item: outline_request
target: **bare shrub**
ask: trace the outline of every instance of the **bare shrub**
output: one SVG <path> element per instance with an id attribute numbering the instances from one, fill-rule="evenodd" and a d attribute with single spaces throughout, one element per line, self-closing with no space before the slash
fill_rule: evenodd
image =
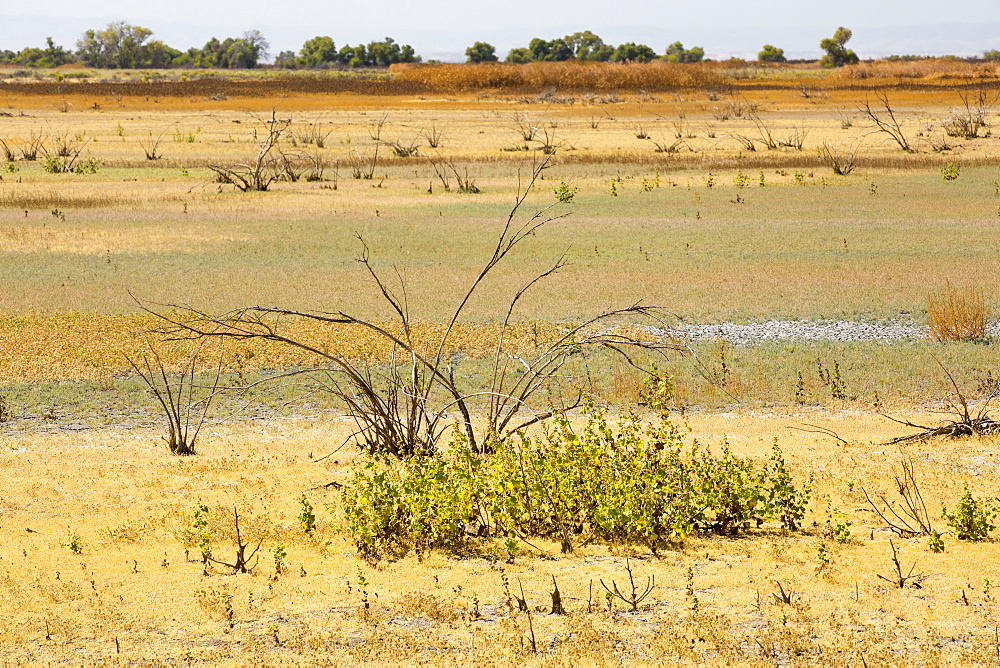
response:
<path id="1" fill-rule="evenodd" d="M 753 139 L 743 134 L 737 133 L 731 133 L 730 136 L 738 142 L 742 148 L 748 152 L 756 152 L 756 144 Z"/>
<path id="2" fill-rule="evenodd" d="M 369 134 L 372 140 L 376 142 L 381 142 L 381 133 L 388 120 L 388 112 L 384 112 L 374 123 L 369 126 Z"/>
<path id="3" fill-rule="evenodd" d="M 324 128 L 319 120 L 315 122 L 306 124 L 303 128 L 295 130 L 292 135 L 297 142 L 308 145 L 313 145 L 319 148 L 324 148 L 326 140 L 332 132 L 332 129 L 328 130 Z"/>
<path id="4" fill-rule="evenodd" d="M 292 182 L 298 182 L 302 177 L 307 167 L 307 164 L 303 154 L 287 152 L 281 152 L 279 160 L 278 169 L 280 173 L 279 178 Z"/>
<path id="5" fill-rule="evenodd" d="M 900 473 L 893 476 L 899 500 L 891 502 L 885 495 L 879 494 L 873 499 L 862 485 L 862 492 L 868 504 L 885 525 L 898 535 L 904 537 L 910 537 L 933 534 L 934 530 L 930 522 L 930 517 L 916 478 L 912 461 L 906 458 L 900 462 Z"/>
<path id="6" fill-rule="evenodd" d="M 177 375 L 169 374 L 163 361 L 155 349 L 151 348 L 149 354 L 144 354 L 136 360 L 126 355 L 127 362 L 141 378 L 160 404 L 167 422 L 169 432 L 165 440 L 171 453 L 178 455 L 196 455 L 195 444 L 207 417 L 207 413 L 214 398 L 218 392 L 222 361 L 221 352 L 214 378 L 209 386 L 202 387 L 195 384 L 195 376 L 200 358 L 200 346 L 186 361 Z"/>
<path id="7" fill-rule="evenodd" d="M 327 160 L 318 150 L 306 155 L 305 159 L 307 164 L 307 168 L 304 177 L 307 182 L 317 182 L 325 180 L 325 171 L 328 165 Z"/>
<path id="8" fill-rule="evenodd" d="M 207 556 L 206 559 L 216 564 L 224 566 L 233 570 L 233 573 L 250 573 L 256 568 L 257 562 L 256 556 L 263 542 L 263 538 L 259 539 L 257 544 L 247 555 L 247 549 L 250 545 L 249 541 L 243 541 L 239 523 L 239 517 L 237 509 L 234 506 L 234 529 L 235 553 L 232 564 Z"/>
<path id="9" fill-rule="evenodd" d="M 44 144 L 46 136 L 32 131 L 28 139 L 22 143 L 21 148 L 22 159 L 26 161 L 36 161 L 39 152 L 44 150 Z"/>
<path id="10" fill-rule="evenodd" d="M 532 122 L 527 113 L 515 114 L 512 121 L 512 129 L 517 135 L 521 137 L 526 147 L 528 143 L 534 141 L 538 131 L 538 124 Z"/>
<path id="11" fill-rule="evenodd" d="M 930 576 L 922 573 L 914 574 L 916 563 L 915 561 L 905 574 L 894 542 L 890 540 L 890 544 L 894 569 L 894 573 L 889 576 L 878 574 L 878 578 L 890 583 L 900 589 L 904 588 L 908 585 L 915 588 L 922 588 L 922 583 Z"/>
<path id="12" fill-rule="evenodd" d="M 216 173 L 218 182 L 234 185 L 238 190 L 245 192 L 260 192 L 267 191 L 272 183 L 282 177 L 285 161 L 279 146 L 291 123 L 291 119 L 278 119 L 273 109 L 269 120 L 255 115 L 260 127 L 253 130 L 253 139 L 258 148 L 257 155 L 244 162 L 229 166 L 212 165 L 208 167 Z"/>
<path id="13" fill-rule="evenodd" d="M 649 138 L 649 141 L 653 144 L 655 153 L 664 153 L 671 154 L 678 153 L 683 148 L 690 148 L 684 139 L 679 139 L 669 140 L 661 138 L 660 140 Z"/>
<path id="14" fill-rule="evenodd" d="M 985 339 L 988 316 L 988 309 L 982 291 L 975 288 L 958 289 L 949 282 L 943 291 L 928 295 L 928 324 L 931 338 L 936 341 L 964 341 Z"/>
<path id="15" fill-rule="evenodd" d="M 373 180 L 377 166 L 379 149 L 380 143 L 376 142 L 372 150 L 363 152 L 357 148 L 353 149 L 349 155 L 348 160 L 352 175 L 354 179 Z"/>
<path id="16" fill-rule="evenodd" d="M 456 424 L 473 452 L 484 452 L 532 424 L 550 418 L 557 408 L 532 407 L 533 398 L 567 376 L 567 363 L 589 349 L 606 348 L 631 360 L 629 350 L 657 353 L 684 348 L 679 344 L 643 334 L 644 329 L 624 326 L 623 321 L 636 319 L 666 327 L 666 311 L 640 304 L 606 311 L 560 330 L 552 340 L 538 343 L 531 355 L 513 354 L 507 340 L 519 303 L 527 292 L 565 266 L 562 256 L 550 268 L 527 279 L 508 301 L 490 359 L 485 390 L 468 389 L 469 380 L 456 377 L 451 339 L 455 327 L 483 283 L 514 249 L 560 215 L 550 214 L 552 204 L 524 217 L 519 213 L 530 191 L 548 163 L 547 157 L 532 164 L 531 175 L 500 230 L 491 254 L 467 287 L 455 295 L 457 303 L 443 331 L 428 342 L 416 338 L 405 283 L 398 271 L 399 286 L 395 290 L 376 268 L 362 238 L 359 261 L 394 314 L 394 322 L 387 326 L 340 311 L 301 311 L 281 308 L 245 307 L 216 317 L 189 307 L 166 305 L 159 311 L 147 309 L 164 323 L 158 331 L 169 339 L 207 340 L 213 338 L 268 341 L 309 353 L 322 361 L 319 366 L 279 374 L 273 378 L 307 375 L 319 389 L 330 393 L 344 404 L 356 428 L 348 439 L 366 451 L 404 457 L 434 453 L 443 434 Z M 354 329 L 374 334 L 392 347 L 391 361 L 383 366 L 356 360 L 284 331 L 283 324 L 296 321 Z"/>
<path id="17" fill-rule="evenodd" d="M 990 112 L 1000 97 L 1000 93 L 991 94 L 981 85 L 973 94 L 964 93 L 960 90 L 958 94 L 962 102 L 962 109 L 955 111 L 942 125 L 946 134 L 951 137 L 959 137 L 967 139 L 972 139 L 990 136 L 991 130 L 988 119 Z"/>
<path id="18" fill-rule="evenodd" d="M 414 157 L 418 155 L 419 147 L 417 144 L 417 140 L 413 138 L 408 143 L 404 143 L 400 140 L 393 141 L 388 143 L 393 152 L 397 157 L 404 158 Z"/>
<path id="19" fill-rule="evenodd" d="M 473 194 L 477 194 L 481 192 L 475 182 L 475 179 L 469 175 L 467 165 L 461 172 L 456 166 L 453 161 L 448 160 L 438 154 L 436 159 L 432 158 L 427 158 L 435 173 L 441 182 L 443 187 L 446 191 L 450 191 L 451 187 L 448 172 L 455 178 L 458 185 L 458 192 Z"/>
<path id="20" fill-rule="evenodd" d="M 767 149 L 772 150 L 779 148 L 779 141 L 775 137 L 770 127 L 761 120 L 756 108 L 751 109 L 747 108 L 746 116 L 754 125 L 757 129 L 760 136 L 760 140 Z"/>
<path id="21" fill-rule="evenodd" d="M 850 152 L 842 153 L 833 148 L 824 142 L 820 150 L 820 154 L 831 168 L 835 174 L 845 176 L 855 171 L 857 155 L 860 145 L 854 147 Z"/>
<path id="22" fill-rule="evenodd" d="M 914 152 L 905 135 L 885 92 L 879 91 L 874 94 L 882 108 L 873 107 L 867 98 L 860 110 L 873 124 L 877 132 L 889 135 L 900 147 L 904 151 L 908 153 Z"/>
<path id="23" fill-rule="evenodd" d="M 438 128 L 435 123 L 432 123 L 430 128 L 422 132 L 422 134 L 426 140 L 429 148 L 436 149 L 440 147 L 444 137 L 443 130 Z"/>
<path id="24" fill-rule="evenodd" d="M 949 143 L 947 137 L 941 137 L 931 134 L 927 139 L 927 143 L 931 150 L 936 153 L 941 153 L 952 150 L 955 147 Z"/>
<path id="25" fill-rule="evenodd" d="M 793 127 L 789 133 L 782 139 L 778 140 L 779 146 L 796 150 L 802 150 L 805 138 L 809 131 L 798 127 Z"/>
<path id="26" fill-rule="evenodd" d="M 166 129 L 154 137 L 153 133 L 149 132 L 146 140 L 140 139 L 139 143 L 144 153 L 147 160 L 152 161 L 159 160 L 162 156 L 162 152 L 159 147 L 166 133 Z"/>

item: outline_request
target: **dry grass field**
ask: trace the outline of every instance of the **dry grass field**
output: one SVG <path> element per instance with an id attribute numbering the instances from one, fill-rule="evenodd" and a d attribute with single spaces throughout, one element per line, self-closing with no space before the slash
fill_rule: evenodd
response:
<path id="1" fill-rule="evenodd" d="M 350 313 L 393 328 L 393 312 L 357 259 L 367 243 L 373 268 L 403 282 L 416 340 L 432 343 L 488 256 L 534 161 L 550 159 L 519 213 L 555 215 L 488 276 L 458 322 L 449 353 L 455 374 L 481 387 L 508 302 L 524 282 L 565 256 L 566 266 L 520 300 L 506 350 L 521 355 L 598 311 L 644 301 L 676 313 L 670 324 L 832 319 L 925 324 L 934 294 L 974 288 L 985 312 L 995 314 L 1000 290 L 1000 145 L 997 73 L 986 66 L 933 62 L 868 65 L 835 73 L 729 66 L 649 71 L 641 91 L 632 70 L 401 68 L 390 77 L 207 77 L 169 73 L 40 77 L 0 70 L 0 463 L 8 483 L 0 487 L 0 655 L 12 663 L 218 662 L 564 664 L 594 663 L 905 664 L 1000 663 L 994 541 L 961 540 L 941 516 L 942 503 L 953 513 L 965 490 L 988 502 L 1000 481 L 995 436 L 884 445 L 912 429 L 879 415 L 934 424 L 954 381 L 973 402 L 995 394 L 1000 373 L 994 342 L 781 342 L 742 347 L 709 340 L 657 363 L 673 380 L 674 419 L 707 449 L 765 463 L 777 437 L 796 485 L 814 481 L 804 523 L 793 532 L 770 522 L 734 537 L 695 532 L 654 553 L 645 545 L 597 540 L 564 554 L 557 540 L 531 539 L 510 559 L 501 540 L 468 538 L 456 551 L 406 551 L 365 561 L 347 531 L 341 491 L 366 458 L 342 443 L 352 429 L 341 402 L 294 386 L 220 400 L 191 457 L 170 455 L 160 409 L 126 361 L 155 345 L 169 370 L 179 370 L 191 349 L 149 331 L 162 323 L 137 304 L 220 313 L 247 306 Z M 612 415 L 648 410 L 642 377 L 616 356 L 585 355 L 556 401 L 578 387 L 612 406 Z M 898 501 L 895 476 L 911 461 L 931 526 L 943 534 L 944 552 L 932 552 L 927 535 L 899 537 L 873 510 L 864 493 Z M 238 385 L 321 361 L 303 350 L 252 340 L 230 344 L 223 358 L 224 382 Z M 394 359 L 383 339 L 342 326 L 288 322 L 281 331 L 322 351 L 378 367 Z M 285 175 L 263 192 L 241 192 L 214 171 L 250 162 L 276 127 Z M 232 562 L 235 508 L 248 549 L 261 546 L 252 573 L 201 563 L 198 535 L 210 534 L 215 558 Z M 635 611 L 600 585 L 627 587 L 627 566 L 651 591 Z M 302 498 L 315 508 L 315 529 L 301 527 Z M 875 126 L 865 104 L 911 149 Z M 551 614 L 554 581 L 567 614 Z M 905 587 L 896 586 L 893 549 L 901 561 Z"/>

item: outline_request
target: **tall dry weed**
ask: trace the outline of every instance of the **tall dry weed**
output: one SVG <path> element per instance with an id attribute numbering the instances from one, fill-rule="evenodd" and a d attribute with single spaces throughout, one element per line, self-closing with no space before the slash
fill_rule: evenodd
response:
<path id="1" fill-rule="evenodd" d="M 988 309 L 982 291 L 976 288 L 957 288 L 948 281 L 944 291 L 928 295 L 928 324 L 931 338 L 936 341 L 966 341 L 984 339 L 986 335 L 986 329 L 988 317 Z"/>
<path id="2" fill-rule="evenodd" d="M 995 78 L 1000 77 L 1000 65 L 993 63 L 973 63 L 945 58 L 930 58 L 918 60 L 895 61 L 883 60 L 861 63 L 840 68 L 832 77 L 840 80 L 891 79 L 905 78 L 910 79 L 947 79 L 952 78 L 975 79 Z"/>
<path id="3" fill-rule="evenodd" d="M 394 81 L 422 86 L 441 91 L 500 90 L 510 93 L 537 92 L 550 88 L 578 91 L 655 91 L 682 88 L 703 88 L 719 86 L 724 82 L 724 76 L 708 64 L 681 64 L 661 62 L 646 63 L 568 62 L 543 62 L 524 64 L 495 63 L 467 64 L 427 64 L 393 68 Z"/>

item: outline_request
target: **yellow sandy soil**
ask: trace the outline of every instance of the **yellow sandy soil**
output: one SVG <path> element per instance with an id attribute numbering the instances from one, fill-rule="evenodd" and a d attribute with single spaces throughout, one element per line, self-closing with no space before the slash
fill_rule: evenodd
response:
<path id="1" fill-rule="evenodd" d="M 697 538 L 656 558 L 640 547 L 591 545 L 561 556 L 556 545 L 540 544 L 544 554 L 528 548 L 510 565 L 496 559 L 489 545 L 474 545 L 460 557 L 434 553 L 420 562 L 414 554 L 376 564 L 362 562 L 339 529 L 339 493 L 316 486 L 344 480 L 354 458 L 345 450 L 317 463 L 338 444 L 348 425 L 334 418 L 223 425 L 205 434 L 197 457 L 171 457 L 155 431 L 60 431 L 0 439 L 0 463 L 5 481 L 0 494 L 0 651 L 10 662 L 187 661 L 349 663 L 525 663 L 538 664 L 699 662 L 820 663 L 978 663 L 996 661 L 995 543 L 963 543 L 946 534 L 944 554 L 931 554 L 925 538 L 899 539 L 880 525 L 861 496 L 860 486 L 892 496 L 897 461 L 912 458 L 931 517 L 941 531 L 940 503 L 954 507 L 966 484 L 977 496 L 992 494 L 1000 477 L 995 441 L 934 442 L 902 449 L 879 444 L 906 430 L 869 413 L 815 411 L 796 414 L 723 414 L 690 416 L 694 437 L 714 446 L 725 436 L 739 455 L 764 458 L 777 435 L 797 479 L 816 478 L 806 531 L 788 535 L 770 529 L 742 538 Z M 216 533 L 215 554 L 227 562 L 232 555 L 232 512 L 238 510 L 244 540 L 261 543 L 259 566 L 250 574 L 231 574 L 221 565 L 204 574 L 189 533 L 198 501 L 208 504 Z M 627 557 L 641 585 L 655 575 L 655 588 L 636 614 L 619 602 L 610 614 L 600 580 L 624 584 Z M 893 574 L 889 540 L 897 544 L 905 569 L 931 576 L 918 588 L 895 588 L 877 576 Z M 850 541 L 841 545 L 826 534 L 828 504 L 842 510 L 852 522 Z M 316 507 L 317 529 L 308 536 L 296 522 L 303 494 Z M 519 596 L 522 587 L 533 612 L 511 611 L 505 585 Z M 554 576 L 569 615 L 549 615 Z M 276 572 L 272 553 L 279 543 L 288 551 L 281 574 Z M 848 442 L 795 429 L 827 427 Z M 791 606 L 777 601 L 778 584 L 794 593 Z M 817 553 L 822 542 L 830 558 L 823 568 Z M 530 651 L 530 629 L 534 630 L 538 655 Z M 80 554 L 67 546 L 77 535 Z"/>

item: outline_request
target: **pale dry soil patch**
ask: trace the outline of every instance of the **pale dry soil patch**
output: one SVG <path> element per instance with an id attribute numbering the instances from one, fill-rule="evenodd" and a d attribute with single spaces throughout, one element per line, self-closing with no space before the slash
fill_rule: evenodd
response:
<path id="1" fill-rule="evenodd" d="M 523 548 L 510 564 L 490 544 L 473 544 L 460 555 L 410 553 L 374 564 L 360 560 L 340 526 L 339 493 L 323 484 L 346 481 L 358 457 L 344 449 L 323 460 L 349 430 L 346 420 L 330 416 L 227 424 L 205 434 L 197 457 L 170 457 L 156 430 L 112 428 L 0 438 L 0 655 L 10 662 L 232 662 L 379 663 L 575 664 L 696 662 L 703 663 L 997 663 L 996 543 L 967 543 L 946 534 L 944 554 L 930 553 L 925 538 L 895 539 L 867 509 L 859 487 L 892 494 L 894 468 L 902 457 L 912 458 L 928 508 L 939 530 L 941 502 L 954 508 L 966 484 L 978 496 L 994 493 L 1000 474 L 996 440 L 933 442 L 901 448 L 880 444 L 901 433 L 900 427 L 870 412 L 811 409 L 805 412 L 696 414 L 686 418 L 698 442 L 717 449 L 724 438 L 738 455 L 764 460 L 777 436 L 798 483 L 815 478 L 806 531 L 786 534 L 772 527 L 739 538 L 695 537 L 654 557 L 645 547 L 591 544 L 565 556 L 545 542 Z M 189 533 L 197 503 L 209 505 L 215 556 L 227 562 L 232 556 L 232 512 L 237 508 L 244 539 L 261 543 L 259 564 L 251 574 L 234 574 L 219 565 L 205 573 Z M 599 580 L 625 586 L 627 556 L 640 586 L 655 575 L 655 587 L 636 613 L 618 601 L 611 612 Z M 929 576 L 919 588 L 897 589 L 877 576 L 892 574 L 889 538 L 898 546 L 905 569 Z M 840 545 L 825 532 L 831 506 L 852 521 L 850 541 Z M 318 527 L 308 535 L 297 520 L 304 494 L 314 505 Z M 568 615 L 549 615 L 554 577 Z M 848 442 L 795 429 L 807 425 L 824 426 Z M 530 619 L 509 597 L 522 587 L 531 610 Z M 777 583 L 794 592 L 792 605 L 776 601 Z M 273 554 L 279 544 L 287 551 L 282 572 L 276 572 Z M 824 567 L 817 553 L 822 542 L 830 559 Z M 77 535 L 79 555 L 67 546 Z M 927 414 L 903 417 L 933 421 Z"/>

